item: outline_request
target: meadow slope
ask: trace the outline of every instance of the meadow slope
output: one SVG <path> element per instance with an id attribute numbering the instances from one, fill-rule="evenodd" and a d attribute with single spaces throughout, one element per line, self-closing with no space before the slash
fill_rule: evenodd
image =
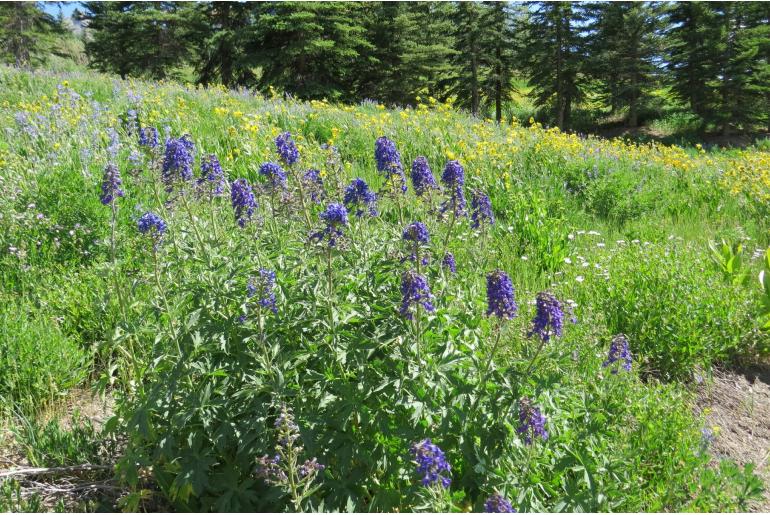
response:
<path id="1" fill-rule="evenodd" d="M 570 135 L 532 123 L 525 127 L 480 120 L 429 99 L 412 108 L 391 109 L 370 101 L 351 107 L 168 83 L 126 81 L 91 73 L 57 74 L 0 68 L 0 405 L 2 466 L 10 470 L 22 463 L 45 467 L 97 463 L 105 470 L 66 481 L 99 481 L 101 494 L 75 497 L 76 508 L 223 510 L 485 511 L 512 508 L 522 511 L 702 511 L 748 509 L 764 488 L 752 469 L 719 459 L 709 449 L 719 434 L 695 403 L 697 385 L 710 383 L 713 364 L 761 363 L 770 349 L 757 274 L 767 266 L 770 154 L 767 147 L 714 151 Z M 114 414 L 103 426 L 78 415 L 63 425 L 52 414 L 85 389 L 115 399 Z M 1 485 L 0 508 L 20 510 L 42 509 L 34 483 L 18 477 Z"/>

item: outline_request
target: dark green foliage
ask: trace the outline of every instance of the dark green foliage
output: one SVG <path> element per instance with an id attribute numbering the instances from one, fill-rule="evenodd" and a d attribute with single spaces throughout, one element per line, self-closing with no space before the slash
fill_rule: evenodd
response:
<path id="1" fill-rule="evenodd" d="M 203 84 L 220 83 L 228 87 L 253 84 L 256 80 L 256 75 L 250 64 L 250 59 L 246 49 L 249 36 L 248 28 L 252 25 L 254 13 L 256 9 L 254 4 L 230 2 L 211 2 L 199 4 L 202 19 L 206 20 L 196 61 L 198 69 L 198 81 Z"/>
<path id="2" fill-rule="evenodd" d="M 453 74 L 451 58 L 454 54 L 454 34 L 451 15 L 457 9 L 452 3 L 428 2 L 376 2 L 367 5 L 368 10 L 364 22 L 367 29 L 367 37 L 372 46 L 361 61 L 356 80 L 359 98 L 373 98 L 382 101 L 403 104 L 413 103 L 418 95 L 430 95 L 444 99 Z"/>
<path id="3" fill-rule="evenodd" d="M 366 38 L 362 23 L 368 6 L 356 3 L 330 2 L 269 2 L 258 5 L 256 22 L 253 28 L 253 39 L 250 43 L 253 65 L 262 68 L 258 83 L 260 89 L 267 90 L 270 86 L 303 98 L 315 98 L 344 99 L 349 98 L 350 87 L 357 79 L 354 73 L 356 61 L 373 46 Z"/>
<path id="4" fill-rule="evenodd" d="M 45 61 L 46 53 L 56 53 L 55 38 L 64 32 L 64 28 L 51 16 L 43 12 L 35 2 L 1 2 L 0 7 L 0 61 L 17 66 L 27 66 Z"/>
<path id="5" fill-rule="evenodd" d="M 196 9 L 194 5 L 182 2 L 83 2 L 84 12 L 80 17 L 88 23 L 89 38 L 85 45 L 92 65 L 99 70 L 113 72 L 125 78 L 129 75 L 163 78 L 173 76 L 178 68 L 186 64 L 192 53 L 191 43 L 200 30 L 195 17 Z"/>
<path id="6" fill-rule="evenodd" d="M 686 247 L 666 250 L 638 247 L 640 249 L 623 258 L 611 259 L 608 265 L 610 278 L 596 293 L 596 298 L 601 299 L 610 332 L 628 334 L 634 355 L 644 356 L 643 367 L 647 373 L 667 379 L 686 379 L 699 368 L 715 361 L 726 360 L 748 346 L 754 336 L 753 329 L 752 302 L 744 288 L 725 282 L 710 266 L 703 269 L 698 266 L 710 258 Z M 683 265 L 675 268 L 669 264 L 676 260 Z M 695 304 L 709 307 L 706 309 L 694 309 Z"/>
<path id="7" fill-rule="evenodd" d="M 659 6 L 648 2 L 608 2 L 596 4 L 590 11 L 594 19 L 590 48 L 589 72 L 595 79 L 599 79 L 599 90 L 605 105 L 609 105 L 612 113 L 622 108 L 627 108 L 628 112 L 626 124 L 632 127 L 638 126 L 639 113 L 645 104 L 657 71 L 655 61 L 661 53 L 662 43 L 659 31 Z"/>
<path id="8" fill-rule="evenodd" d="M 562 129 L 569 128 L 573 106 L 582 99 L 585 80 L 582 69 L 585 62 L 585 49 L 584 36 L 579 26 L 584 20 L 584 8 L 581 4 L 566 2 L 541 2 L 531 4 L 525 23 L 527 43 L 522 50 L 522 64 L 527 70 L 530 82 L 533 87 L 537 105 L 550 107 L 556 125 Z"/>

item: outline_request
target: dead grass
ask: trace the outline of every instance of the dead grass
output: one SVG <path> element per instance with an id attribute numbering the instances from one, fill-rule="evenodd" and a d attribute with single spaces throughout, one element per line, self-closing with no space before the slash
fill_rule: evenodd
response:
<path id="1" fill-rule="evenodd" d="M 699 413 L 704 413 L 707 426 L 715 430 L 716 437 L 711 446 L 711 451 L 716 458 L 729 458 L 741 465 L 751 462 L 757 466 L 755 472 L 765 481 L 766 489 L 763 500 L 751 508 L 756 511 L 763 512 L 770 511 L 770 491 L 766 490 L 770 482 L 770 468 L 767 463 L 770 456 L 770 365 L 761 365 L 738 371 L 714 371 L 713 380 L 706 382 L 700 387 L 697 404 Z"/>

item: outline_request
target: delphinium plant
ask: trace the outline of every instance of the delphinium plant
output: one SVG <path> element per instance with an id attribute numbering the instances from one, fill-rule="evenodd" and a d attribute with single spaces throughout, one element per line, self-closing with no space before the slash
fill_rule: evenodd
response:
<path id="1" fill-rule="evenodd" d="M 300 439 L 299 427 L 296 423 L 291 409 L 283 404 L 274 425 L 276 437 L 275 453 L 273 456 L 265 455 L 257 460 L 256 476 L 269 484 L 280 488 L 288 497 L 291 505 L 295 512 L 304 512 L 306 502 L 315 492 L 318 488 L 316 481 L 325 466 L 318 462 L 316 458 L 302 460 L 304 448 Z"/>

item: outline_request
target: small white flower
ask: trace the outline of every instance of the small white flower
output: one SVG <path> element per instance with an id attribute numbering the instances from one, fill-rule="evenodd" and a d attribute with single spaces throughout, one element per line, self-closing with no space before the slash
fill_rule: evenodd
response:
<path id="1" fill-rule="evenodd" d="M 592 230 L 587 233 L 589 235 L 595 235 L 597 236 L 601 234 L 598 231 Z"/>
<path id="2" fill-rule="evenodd" d="M 601 242 L 599 242 L 598 244 L 597 242 L 597 247 L 603 248 L 604 246 L 605 248 L 605 243 Z"/>
<path id="3" fill-rule="evenodd" d="M 583 261 L 581 264 L 582 267 L 586 267 L 590 266 L 590 263 L 586 262 L 588 261 Z"/>
<path id="4" fill-rule="evenodd" d="M 570 240 L 574 240 L 575 236 L 574 234 L 570 233 L 568 235 L 568 239 Z"/>
<path id="5" fill-rule="evenodd" d="M 521 259 L 525 261 L 529 260 L 528 259 L 528 257 L 526 256 L 521 256 Z"/>
<path id="6" fill-rule="evenodd" d="M 580 275 L 578 276 L 576 276 L 575 279 L 577 282 L 582 283 L 584 280 L 584 276 Z"/>
<path id="7" fill-rule="evenodd" d="M 638 244 L 640 243 L 640 240 L 639 239 L 635 239 L 631 241 L 631 243 Z"/>
<path id="8" fill-rule="evenodd" d="M 565 263 L 568 264 L 572 264 L 572 260 L 568 257 L 565 257 L 564 260 Z"/>
<path id="9" fill-rule="evenodd" d="M 625 240 L 618 240 L 615 242 L 619 245 L 621 245 L 625 244 Z"/>

